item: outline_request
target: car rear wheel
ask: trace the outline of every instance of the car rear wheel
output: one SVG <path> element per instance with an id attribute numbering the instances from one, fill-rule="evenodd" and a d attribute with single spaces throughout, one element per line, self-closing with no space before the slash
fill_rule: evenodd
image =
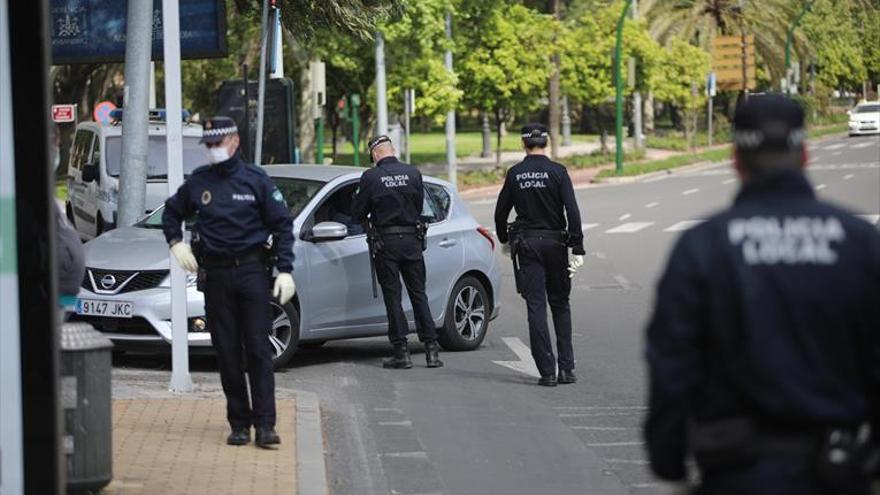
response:
<path id="1" fill-rule="evenodd" d="M 290 302 L 282 306 L 273 300 L 270 303 L 272 314 L 272 324 L 268 334 L 269 341 L 273 351 L 273 364 L 275 369 L 279 369 L 288 364 L 297 349 L 299 334 L 299 315 L 295 306 Z"/>
<path id="2" fill-rule="evenodd" d="M 465 276 L 455 286 L 448 301 L 446 315 L 443 326 L 438 331 L 438 341 L 445 350 L 452 351 L 467 351 L 477 349 L 485 338 L 489 323 L 489 301 L 488 292 L 480 281 L 473 277 Z"/>

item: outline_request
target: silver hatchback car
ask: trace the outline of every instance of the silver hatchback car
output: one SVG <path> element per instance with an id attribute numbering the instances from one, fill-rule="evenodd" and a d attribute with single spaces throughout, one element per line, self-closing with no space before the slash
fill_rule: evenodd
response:
<path id="1" fill-rule="evenodd" d="M 350 213 L 351 201 L 363 169 L 337 166 L 273 165 L 265 168 L 287 200 L 294 222 L 294 276 L 298 292 L 291 302 L 282 307 L 273 301 L 274 321 L 266 333 L 275 351 L 275 367 L 287 364 L 299 346 L 318 346 L 329 340 L 386 335 L 387 321 L 381 294 L 373 297 L 367 245 L 362 227 L 353 223 Z M 161 207 L 134 226 L 112 230 L 85 244 L 87 270 L 73 319 L 88 322 L 111 338 L 119 350 L 169 347 L 171 340 L 169 268 L 169 253 L 161 228 Z M 425 260 L 427 272 L 427 294 L 441 345 L 447 350 L 473 350 L 480 346 L 491 322 L 499 313 L 501 272 L 492 234 L 473 219 L 451 184 L 425 176 L 425 200 L 422 213 L 429 223 Z M 201 292 L 196 291 L 194 277 L 187 278 L 188 341 L 191 349 L 212 345 Z M 405 298 L 405 308 L 413 331 L 415 327 L 410 304 Z"/>

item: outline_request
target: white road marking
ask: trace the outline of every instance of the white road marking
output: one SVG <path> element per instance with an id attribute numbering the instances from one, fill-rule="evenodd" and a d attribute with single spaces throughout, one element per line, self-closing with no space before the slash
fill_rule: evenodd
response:
<path id="1" fill-rule="evenodd" d="M 662 175 L 648 179 L 642 181 L 642 183 L 652 183 L 662 181 L 667 179 L 671 177 L 670 173 L 665 175 Z"/>
<path id="2" fill-rule="evenodd" d="M 682 191 L 682 195 L 690 195 L 695 193 L 699 191 L 699 189 L 698 188 L 695 188 L 687 190 L 683 192 Z"/>
<path id="3" fill-rule="evenodd" d="M 629 282 L 624 276 L 617 274 L 616 274 L 612 276 L 622 289 L 627 290 L 631 288 L 631 286 Z"/>
<path id="4" fill-rule="evenodd" d="M 399 413 L 403 414 L 401 410 L 397 408 L 374 408 L 373 410 L 376 412 L 390 412 Z"/>
<path id="5" fill-rule="evenodd" d="M 520 360 L 516 361 L 493 361 L 493 363 L 503 366 L 532 377 L 538 378 L 540 375 L 533 358 L 532 359 L 530 348 L 523 343 L 518 337 L 503 337 L 502 340 Z"/>
<path id="6" fill-rule="evenodd" d="M 854 174 L 848 174 L 844 176 L 843 179 L 846 180 L 852 179 L 854 176 Z"/>
<path id="7" fill-rule="evenodd" d="M 658 483 L 652 482 L 645 482 L 641 483 L 636 483 L 629 485 L 632 488 L 641 488 L 648 489 L 655 488 L 659 486 Z"/>
<path id="8" fill-rule="evenodd" d="M 735 178 L 729 178 L 731 179 L 726 179 L 721 182 L 721 184 L 725 185 L 733 183 L 737 181 L 737 179 Z"/>
<path id="9" fill-rule="evenodd" d="M 820 184 L 814 187 L 816 188 L 813 188 L 817 191 L 819 191 L 826 188 L 827 187 L 826 184 Z"/>
<path id="10" fill-rule="evenodd" d="M 871 141 L 867 141 L 855 144 L 854 144 L 850 147 L 854 149 L 858 149 L 865 148 L 871 146 L 875 144 L 875 142 Z"/>
<path id="11" fill-rule="evenodd" d="M 405 420 L 403 421 L 382 421 L 378 422 L 378 425 L 383 426 L 395 426 L 412 427 L 412 422 L 409 420 Z"/>
<path id="12" fill-rule="evenodd" d="M 832 154 L 832 156 L 838 156 L 842 154 L 842 152 L 840 151 L 834 151 Z"/>
<path id="13" fill-rule="evenodd" d="M 596 417 L 621 416 L 631 416 L 635 414 L 640 414 L 644 411 L 635 410 L 631 412 L 622 412 L 616 411 L 600 412 L 578 413 L 560 413 L 559 416 L 561 418 L 573 418 Z"/>
<path id="14" fill-rule="evenodd" d="M 867 221 L 872 224 L 877 224 L 880 219 L 880 215 L 876 214 L 862 214 L 864 215 L 859 215 L 859 216 Z"/>
<path id="15" fill-rule="evenodd" d="M 559 406 L 557 407 L 553 407 L 554 410 L 647 410 L 647 406 Z"/>
<path id="16" fill-rule="evenodd" d="M 648 465 L 650 461 L 644 460 L 621 459 L 613 458 L 605 458 L 604 461 L 611 464 L 623 464 L 644 465 Z"/>
<path id="17" fill-rule="evenodd" d="M 632 215 L 628 213 L 619 217 L 619 221 L 623 221 L 626 220 L 632 216 Z"/>
<path id="18" fill-rule="evenodd" d="M 639 446 L 643 445 L 643 442 L 600 442 L 598 443 L 587 443 L 586 445 L 589 447 L 608 447 L 629 446 Z"/>
<path id="19" fill-rule="evenodd" d="M 684 231 L 689 229 L 703 222 L 705 220 L 683 220 L 685 221 L 680 221 L 665 229 L 664 228 L 664 232 L 675 232 Z"/>
<path id="20" fill-rule="evenodd" d="M 654 222 L 631 222 L 629 223 L 625 223 L 611 229 L 605 231 L 605 233 L 634 233 L 644 229 L 654 224 Z"/>
<path id="21" fill-rule="evenodd" d="M 423 451 L 414 451 L 412 452 L 399 452 L 379 453 L 380 456 L 388 457 L 403 458 L 412 458 L 427 459 L 428 457 L 427 453 Z"/>
<path id="22" fill-rule="evenodd" d="M 625 431 L 636 430 L 639 428 L 633 427 L 612 427 L 590 426 L 570 426 L 571 429 L 579 430 L 598 431 Z"/>
<path id="23" fill-rule="evenodd" d="M 652 202 L 645 205 L 645 208 L 652 208 L 657 206 L 661 203 L 656 202 Z"/>
<path id="24" fill-rule="evenodd" d="M 873 162 L 862 162 L 834 164 L 819 165 L 811 166 L 809 169 L 814 171 L 819 170 L 829 170 L 852 169 L 867 169 L 880 168 L 880 161 L 875 161 Z"/>
<path id="25" fill-rule="evenodd" d="M 597 223 L 582 223 L 581 226 L 584 231 L 594 228 L 599 226 L 599 224 Z"/>
<path id="26" fill-rule="evenodd" d="M 823 150 L 828 151 L 836 150 L 845 147 L 849 143 L 838 143 L 834 144 L 828 145 L 822 148 Z"/>

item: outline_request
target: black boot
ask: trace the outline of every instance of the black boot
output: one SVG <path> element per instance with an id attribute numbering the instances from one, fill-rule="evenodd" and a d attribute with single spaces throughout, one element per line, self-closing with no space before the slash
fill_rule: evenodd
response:
<path id="1" fill-rule="evenodd" d="M 571 384 L 576 383 L 577 379 L 573 370 L 564 370 L 560 369 L 558 373 L 557 384 Z"/>
<path id="2" fill-rule="evenodd" d="M 250 441 L 250 427 L 233 427 L 230 433 L 227 438 L 227 444 L 230 445 L 239 446 L 248 444 Z"/>
<path id="3" fill-rule="evenodd" d="M 274 427 L 266 426 L 262 426 L 260 427 L 256 427 L 256 431 L 255 442 L 258 447 L 267 448 L 270 446 L 280 444 L 281 440 Z"/>
<path id="4" fill-rule="evenodd" d="M 437 368 L 442 367 L 444 363 L 439 359 L 439 346 L 437 342 L 433 341 L 425 344 L 426 364 L 428 368 Z"/>
<path id="5" fill-rule="evenodd" d="M 390 369 L 409 369 L 413 366 L 408 349 L 406 344 L 394 345 L 393 356 L 390 358 L 383 361 L 383 368 Z"/>

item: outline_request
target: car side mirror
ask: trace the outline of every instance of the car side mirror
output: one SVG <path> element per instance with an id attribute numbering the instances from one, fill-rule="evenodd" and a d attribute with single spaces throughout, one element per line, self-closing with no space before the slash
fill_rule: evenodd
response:
<path id="1" fill-rule="evenodd" d="M 312 228 L 311 235 L 311 240 L 317 242 L 322 242 L 340 240 L 348 236 L 348 229 L 346 225 L 337 222 L 327 221 L 319 223 Z"/>
<path id="2" fill-rule="evenodd" d="M 83 182 L 92 182 L 96 180 L 98 175 L 97 172 L 97 165 L 92 163 L 87 163 L 82 166 L 82 178 Z"/>

